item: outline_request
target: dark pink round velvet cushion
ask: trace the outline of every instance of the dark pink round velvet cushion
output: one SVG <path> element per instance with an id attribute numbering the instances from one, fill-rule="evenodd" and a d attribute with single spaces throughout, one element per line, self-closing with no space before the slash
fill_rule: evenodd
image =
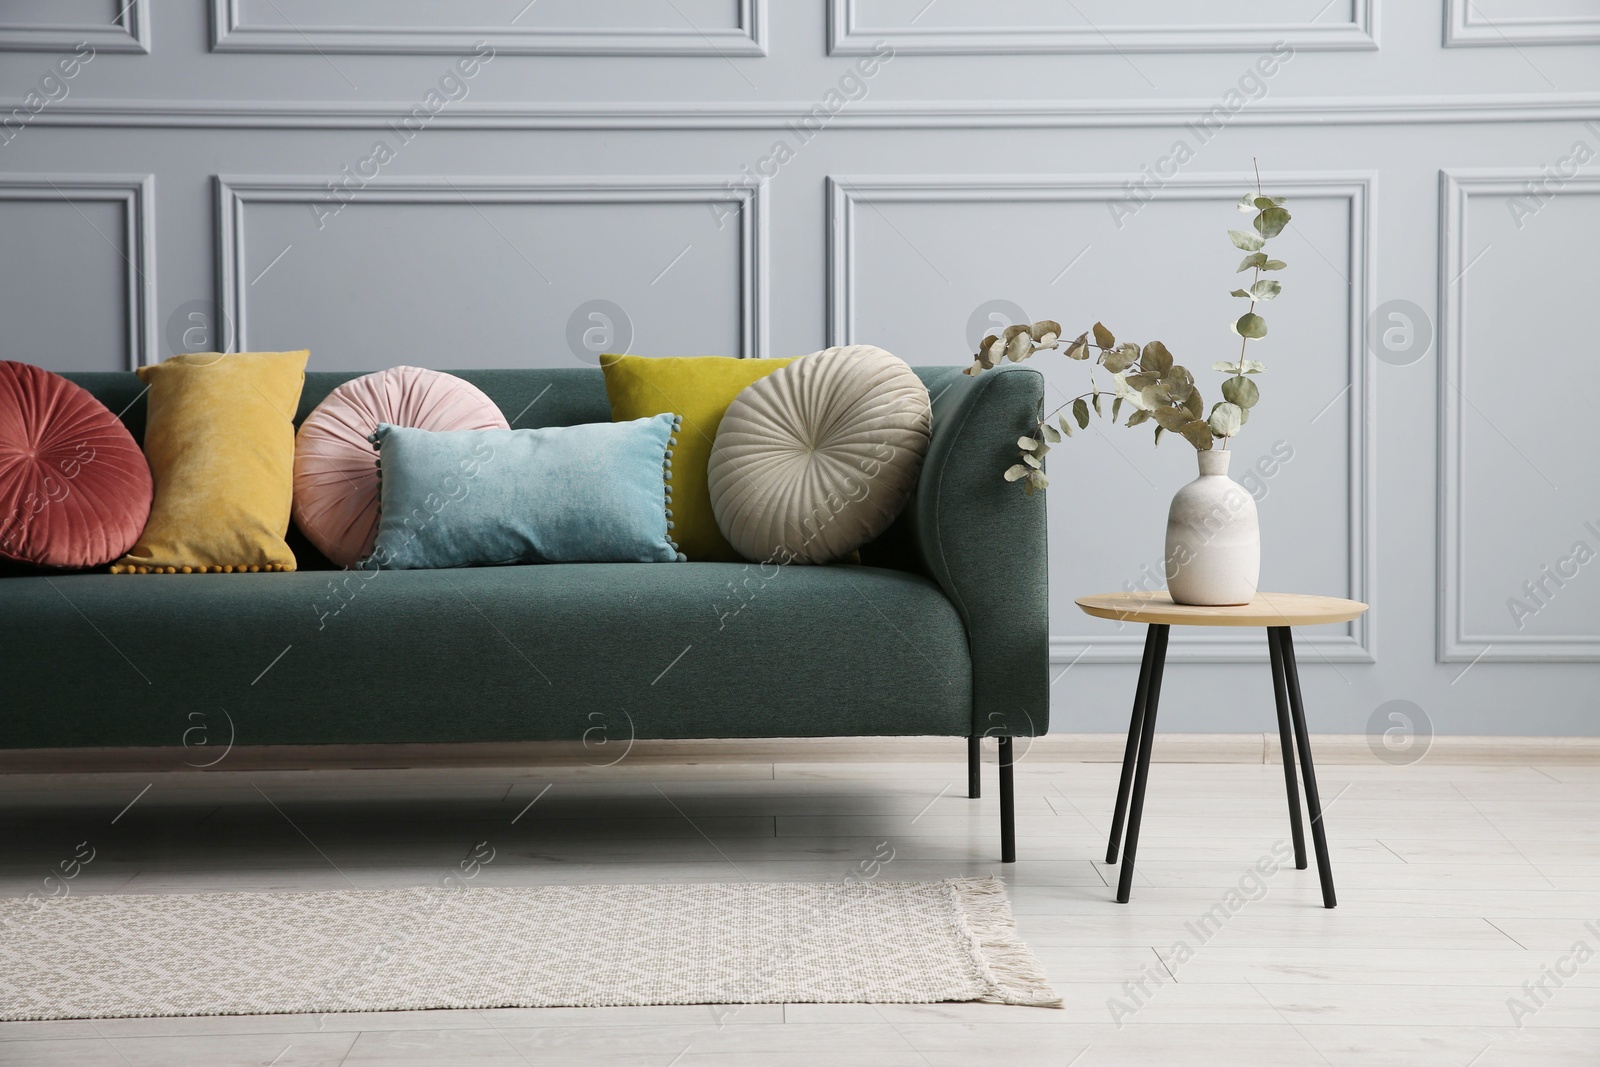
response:
<path id="1" fill-rule="evenodd" d="M 142 450 L 117 417 L 87 391 L 56 374 L 24 363 L 0 361 L 0 556 L 40 566 L 81 569 L 102 565 L 123 556 L 136 542 L 148 518 L 154 493 L 151 474 Z"/>
<path id="2" fill-rule="evenodd" d="M 374 446 L 368 439 L 380 423 L 434 431 L 508 429 L 504 415 L 489 396 L 461 378 L 433 370 L 402 366 L 352 379 L 335 388 L 306 418 L 297 433 L 293 481 L 293 518 L 302 532 L 331 562 L 350 569 L 371 554 L 379 520 L 380 487 Z"/>

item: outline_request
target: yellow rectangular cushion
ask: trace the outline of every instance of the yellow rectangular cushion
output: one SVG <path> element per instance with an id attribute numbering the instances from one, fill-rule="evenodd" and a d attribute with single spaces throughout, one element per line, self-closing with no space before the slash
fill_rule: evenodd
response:
<path id="1" fill-rule="evenodd" d="M 143 445 L 156 488 L 150 517 L 135 547 L 111 569 L 115 573 L 183 573 L 213 571 L 293 571 L 297 563 L 285 540 L 290 518 L 296 416 L 309 351 L 179 355 L 136 372 L 148 386 L 148 412 Z"/>
<path id="2" fill-rule="evenodd" d="M 792 359 L 749 359 L 713 356 L 685 357 L 645 357 L 603 354 L 601 360 L 613 421 L 626 421 L 671 412 L 683 418 L 672 456 L 672 487 L 673 538 L 689 561 L 743 562 L 743 558 L 728 543 L 718 528 L 709 496 L 707 468 L 717 431 L 729 405 L 746 386 L 790 363 Z"/>

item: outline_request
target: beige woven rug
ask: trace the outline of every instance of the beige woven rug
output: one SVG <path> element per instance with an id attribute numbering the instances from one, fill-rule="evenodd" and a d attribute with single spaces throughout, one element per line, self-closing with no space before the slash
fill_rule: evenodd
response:
<path id="1" fill-rule="evenodd" d="M 0 900 L 0 1019 L 14 1020 L 520 1007 L 835 1002 L 917 1003 L 978 1000 L 1041 1006 L 1061 1004 L 1037 961 L 1018 937 L 1002 882 L 995 877 L 926 882 L 550 886 L 518 888 L 420 888 L 384 891 L 89 896 L 47 901 Z"/>

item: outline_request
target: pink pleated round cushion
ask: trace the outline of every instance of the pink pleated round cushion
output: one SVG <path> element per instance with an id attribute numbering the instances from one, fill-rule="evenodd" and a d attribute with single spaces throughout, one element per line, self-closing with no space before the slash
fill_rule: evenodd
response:
<path id="1" fill-rule="evenodd" d="M 292 513 L 297 526 L 332 563 L 353 568 L 372 552 L 379 516 L 379 484 L 375 449 L 369 438 L 380 423 L 436 431 L 509 428 L 503 413 L 486 394 L 461 378 L 433 370 L 403 366 L 353 379 L 332 391 L 303 422 L 296 437 Z"/>
<path id="2" fill-rule="evenodd" d="M 40 566 L 79 569 L 99 566 L 121 557 L 135 544 L 147 521 L 153 497 L 152 475 L 141 448 L 117 417 L 89 392 L 56 374 L 24 363 L 0 361 L 0 556 Z"/>

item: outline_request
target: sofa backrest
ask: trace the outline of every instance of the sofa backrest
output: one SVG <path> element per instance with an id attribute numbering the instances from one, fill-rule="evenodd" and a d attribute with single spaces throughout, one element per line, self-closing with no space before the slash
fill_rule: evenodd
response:
<path id="1" fill-rule="evenodd" d="M 513 428 L 522 429 L 610 421 L 610 410 L 602 372 L 597 368 L 515 369 L 463 370 L 449 372 L 481 388 L 499 407 Z M 142 444 L 147 409 L 143 396 L 144 386 L 133 372 L 64 373 L 64 377 L 83 387 L 118 415 L 133 435 Z M 295 423 L 297 427 L 324 398 L 341 384 L 368 372 L 307 372 Z M 933 396 L 960 376 L 960 367 L 913 367 Z"/>
<path id="2" fill-rule="evenodd" d="M 515 429 L 609 421 L 611 413 L 600 369 L 573 368 L 569 369 L 512 369 L 451 371 L 484 391 L 500 408 Z M 69 373 L 63 376 L 86 389 L 120 417 L 134 437 L 142 443 L 147 408 L 143 398 L 144 385 L 133 372 Z M 307 372 L 295 421 L 297 427 L 336 387 L 367 372 Z"/>
<path id="3" fill-rule="evenodd" d="M 602 372 L 597 368 L 462 370 L 450 372 L 481 388 L 499 407 L 513 428 L 520 429 L 610 421 L 610 410 Z M 62 375 L 89 391 L 120 418 L 142 445 L 147 411 L 143 384 L 133 372 L 87 372 Z M 328 394 L 342 383 L 368 372 L 307 372 L 295 422 L 297 427 Z M 287 539 L 301 570 L 335 569 L 291 524 Z M 872 548 L 880 548 L 872 562 L 914 570 L 894 544 L 903 537 L 904 516 Z M 961 367 L 943 366 L 913 368 L 935 399 L 961 377 Z"/>

